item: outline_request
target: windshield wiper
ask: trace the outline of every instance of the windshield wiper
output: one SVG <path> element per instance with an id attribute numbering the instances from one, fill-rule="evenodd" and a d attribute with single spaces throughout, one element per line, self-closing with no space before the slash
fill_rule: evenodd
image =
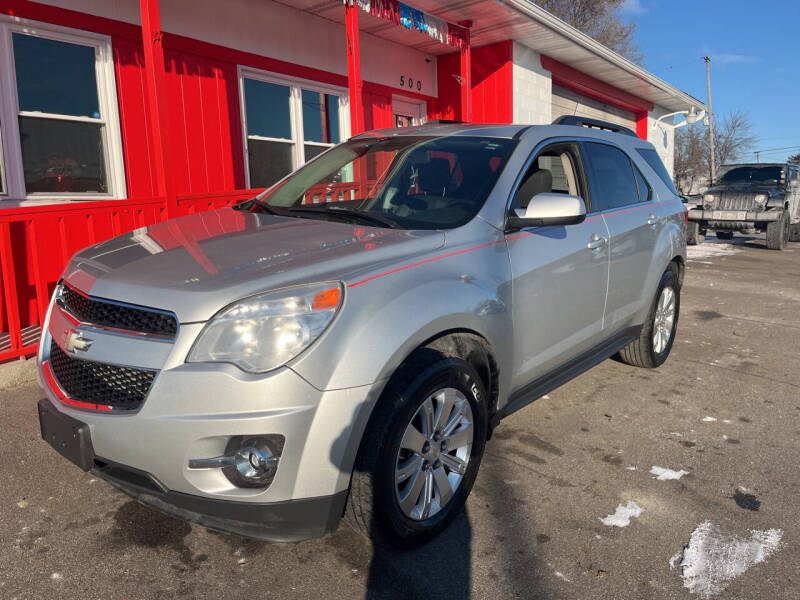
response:
<path id="1" fill-rule="evenodd" d="M 359 220 L 363 222 L 382 227 L 394 228 L 398 228 L 398 224 L 393 220 L 389 218 L 351 209 L 346 207 L 332 204 L 324 204 L 326 205 L 306 206 L 308 205 L 297 206 L 286 209 L 287 213 L 302 212 L 331 215 L 338 217 L 342 217 Z"/>

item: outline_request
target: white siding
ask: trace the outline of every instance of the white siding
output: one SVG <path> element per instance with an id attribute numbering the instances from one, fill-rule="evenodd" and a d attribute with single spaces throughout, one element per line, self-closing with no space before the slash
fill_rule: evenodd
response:
<path id="1" fill-rule="evenodd" d="M 634 113 L 600 102 L 559 86 L 552 86 L 552 115 L 553 119 L 566 115 L 574 115 L 601 120 L 621 125 L 635 131 L 636 127 L 636 118 Z"/>
<path id="2" fill-rule="evenodd" d="M 520 124 L 548 124 L 552 123 L 551 112 L 551 74 L 541 66 L 541 58 L 540 54 L 517 42 L 513 43 L 513 122 Z"/>
<path id="3" fill-rule="evenodd" d="M 672 125 L 674 120 L 670 118 L 661 121 L 655 129 L 653 128 L 655 123 L 658 118 L 673 111 L 657 106 L 648 114 L 648 141 L 652 143 L 660 156 L 670 174 L 674 176 L 674 129 Z"/>

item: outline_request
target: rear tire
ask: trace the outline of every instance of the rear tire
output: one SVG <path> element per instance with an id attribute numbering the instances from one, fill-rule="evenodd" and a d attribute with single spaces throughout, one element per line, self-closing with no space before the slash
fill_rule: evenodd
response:
<path id="1" fill-rule="evenodd" d="M 701 231 L 699 222 L 694 221 L 690 221 L 687 226 L 687 245 L 695 245 L 702 244 L 705 238 L 705 237 Z"/>
<path id="2" fill-rule="evenodd" d="M 789 229 L 790 225 L 788 211 L 783 211 L 778 220 L 771 222 L 767 225 L 766 236 L 766 243 L 768 249 L 775 250 L 784 250 L 789 236 Z"/>
<path id="3" fill-rule="evenodd" d="M 424 348 L 392 378 L 378 402 L 363 437 L 352 476 L 349 496 L 344 518 L 355 530 L 379 543 L 408 548 L 424 544 L 440 533 L 461 511 L 472 488 L 482 457 L 488 429 L 487 396 L 480 376 L 469 363 L 459 358 L 447 357 L 429 348 Z M 471 446 L 467 452 L 444 446 L 432 460 L 430 453 L 437 435 L 439 440 L 455 440 L 460 431 L 459 445 L 464 443 L 466 422 L 450 433 L 436 429 L 439 434 L 426 435 L 425 425 L 418 420 L 426 403 L 431 402 L 438 415 L 445 405 L 443 389 L 455 400 L 455 407 L 465 399 L 471 412 Z M 419 502 L 401 501 L 401 496 L 414 494 L 415 477 L 425 477 L 428 469 L 431 473 L 429 480 L 435 513 L 426 497 L 426 487 L 419 493 Z M 411 426 L 426 439 L 421 452 L 409 450 L 408 433 Z M 403 466 L 419 459 L 421 466 L 403 480 L 399 474 Z M 467 458 L 462 474 L 452 468 L 458 461 L 446 460 L 445 454 L 457 458 Z M 462 476 L 454 488 L 442 485 L 443 481 L 454 482 L 453 474 Z M 451 490 L 452 495 L 439 493 L 441 489 Z M 443 473 L 448 479 L 438 479 Z M 442 506 L 441 499 L 448 498 Z"/>
<path id="4" fill-rule="evenodd" d="M 645 368 L 656 368 L 665 362 L 671 350 L 677 329 L 680 305 L 680 286 L 677 266 L 672 262 L 662 276 L 652 306 L 638 338 L 620 351 L 619 356 L 622 361 L 630 365 Z M 664 290 L 671 290 L 672 309 L 663 305 L 664 301 L 670 302 L 670 294 Z M 671 313 L 672 319 L 664 318 Z M 661 330 L 661 336 L 655 335 Z"/>
<path id="5" fill-rule="evenodd" d="M 793 242 L 800 242 L 800 222 L 789 226 L 789 230 L 788 241 Z"/>
<path id="6" fill-rule="evenodd" d="M 723 231 L 717 230 L 716 233 L 716 237 L 721 240 L 732 240 L 735 234 L 731 231 Z"/>

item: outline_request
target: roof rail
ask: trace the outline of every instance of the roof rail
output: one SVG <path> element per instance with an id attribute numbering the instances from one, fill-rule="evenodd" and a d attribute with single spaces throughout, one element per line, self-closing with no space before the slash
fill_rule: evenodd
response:
<path id="1" fill-rule="evenodd" d="M 434 120 L 429 120 L 424 123 L 424 125 L 435 125 L 456 124 L 468 124 L 468 122 L 460 120 L 442 119 L 432 119 Z"/>
<path id="2" fill-rule="evenodd" d="M 553 125 L 561 125 L 580 126 L 604 130 L 631 136 L 638 137 L 635 132 L 628 128 L 617 124 L 601 120 L 591 118 L 572 115 L 565 115 L 553 121 Z"/>

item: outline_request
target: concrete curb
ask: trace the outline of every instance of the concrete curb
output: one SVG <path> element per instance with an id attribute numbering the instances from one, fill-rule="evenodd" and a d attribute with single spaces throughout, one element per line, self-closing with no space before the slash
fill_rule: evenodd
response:
<path id="1" fill-rule="evenodd" d="M 38 378 L 35 359 L 29 359 L 27 360 L 20 360 L 0 365 L 0 391 L 3 391 L 22 386 L 38 383 Z"/>

